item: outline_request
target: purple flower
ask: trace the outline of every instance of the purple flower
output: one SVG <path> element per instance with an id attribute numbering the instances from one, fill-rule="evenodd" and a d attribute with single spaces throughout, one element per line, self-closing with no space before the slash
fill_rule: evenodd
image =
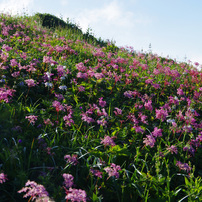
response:
<path id="1" fill-rule="evenodd" d="M 179 161 L 177 161 L 176 166 L 178 166 L 180 170 L 185 170 L 187 173 L 190 172 L 191 168 L 190 167 L 187 163 L 183 163 Z"/>
<path id="2" fill-rule="evenodd" d="M 77 155 L 73 154 L 72 156 L 68 155 L 65 155 L 64 158 L 65 159 L 67 163 L 69 163 L 73 165 L 77 165 L 78 164 Z"/>
<path id="3" fill-rule="evenodd" d="M 159 137 L 162 136 L 162 129 L 157 129 L 159 128 L 155 127 L 153 133 L 152 131 L 152 135 L 155 137 Z"/>
<path id="4" fill-rule="evenodd" d="M 90 172 L 95 176 L 96 176 L 100 178 L 102 178 L 102 172 L 98 171 L 100 170 L 95 170 L 92 168 L 90 168 Z"/>
<path id="5" fill-rule="evenodd" d="M 106 126 L 107 122 L 105 119 L 100 119 L 102 120 L 97 120 L 97 124 L 104 126 Z"/>
<path id="6" fill-rule="evenodd" d="M 0 173 L 0 183 L 3 184 L 7 179 L 8 181 L 7 176 L 7 175 L 3 173 Z"/>
<path id="7" fill-rule="evenodd" d="M 167 150 L 171 152 L 171 154 L 175 153 L 176 155 L 178 152 L 178 150 L 176 146 L 172 145 L 169 147 L 168 145 Z"/>
<path id="8" fill-rule="evenodd" d="M 30 87 L 34 87 L 36 85 L 34 80 L 32 79 L 29 79 L 25 80 L 25 81 L 29 88 Z"/>
<path id="9" fill-rule="evenodd" d="M 183 96 L 184 94 L 183 90 L 180 88 L 177 89 L 177 94 Z"/>
<path id="10" fill-rule="evenodd" d="M 156 118 L 162 120 L 160 121 L 164 121 L 168 115 L 167 110 L 159 109 L 161 110 L 156 109 Z"/>
<path id="11" fill-rule="evenodd" d="M 65 111 L 64 107 L 62 105 L 59 101 L 53 101 L 52 106 L 55 107 L 57 112 L 61 111 Z"/>
<path id="12" fill-rule="evenodd" d="M 145 108 L 146 109 L 152 111 L 153 109 L 152 105 L 152 101 L 150 100 L 144 104 Z"/>
<path id="13" fill-rule="evenodd" d="M 142 128 L 140 127 L 142 126 L 134 125 L 133 128 L 135 129 L 136 133 L 142 133 L 143 134 L 144 133 L 144 129 Z"/>
<path id="14" fill-rule="evenodd" d="M 74 178 L 71 174 L 68 174 L 64 173 L 63 176 L 64 180 L 64 184 L 66 188 L 68 188 L 72 187 Z"/>
<path id="15" fill-rule="evenodd" d="M 86 202 L 86 198 L 87 196 L 85 191 L 80 189 L 75 189 L 69 188 L 69 190 L 66 190 L 66 194 L 67 194 L 65 198 L 65 199 L 70 200 L 73 202 L 82 202 L 80 201 Z"/>
<path id="16" fill-rule="evenodd" d="M 26 194 L 22 197 L 24 198 L 31 197 L 32 202 L 33 201 L 38 198 L 41 197 L 47 197 L 49 195 L 47 191 L 46 190 L 43 185 L 38 184 L 34 181 L 32 181 L 28 180 L 24 187 L 20 190 L 19 189 L 18 193 L 26 192 Z"/>
<path id="17" fill-rule="evenodd" d="M 143 138 L 144 141 L 142 142 L 145 143 L 146 147 L 147 146 L 149 145 L 151 148 L 154 147 L 155 142 L 156 142 L 155 138 L 151 135 L 146 135 L 146 138 Z"/>
<path id="18" fill-rule="evenodd" d="M 116 107 L 115 108 L 116 112 L 115 110 L 114 112 L 116 116 L 118 115 L 121 115 L 122 114 L 122 110 Z"/>
<path id="19" fill-rule="evenodd" d="M 110 146 L 115 146 L 116 145 L 113 140 L 114 139 L 117 137 L 113 136 L 114 137 L 107 136 L 105 135 L 104 139 L 101 138 L 102 142 L 101 140 L 101 144 L 103 144 L 105 146 L 109 145 Z"/>
<path id="20" fill-rule="evenodd" d="M 10 65 L 13 66 L 11 67 L 18 66 L 18 64 L 16 60 L 17 59 L 11 59 L 10 61 Z"/>
<path id="21" fill-rule="evenodd" d="M 86 114 L 88 114 L 88 112 L 84 113 L 83 111 L 81 114 L 82 118 L 81 119 L 89 124 L 90 123 L 94 122 L 94 119 L 90 117 Z"/>
<path id="22" fill-rule="evenodd" d="M 35 125 L 35 121 L 36 121 L 38 116 L 32 115 L 28 115 L 30 116 L 26 116 L 25 119 L 28 119 L 30 123 L 31 124 Z"/>
<path id="23" fill-rule="evenodd" d="M 81 86 L 78 87 L 79 92 L 81 92 L 85 91 L 85 87 Z"/>
<path id="24" fill-rule="evenodd" d="M 85 72 L 87 69 L 81 61 L 80 63 L 76 64 L 77 69 L 80 71 Z"/>
<path id="25" fill-rule="evenodd" d="M 113 177 L 111 176 L 116 176 L 114 177 L 119 178 L 119 174 L 118 171 L 121 170 L 120 165 L 117 165 L 113 163 L 112 162 L 110 167 L 105 167 L 104 170 L 108 173 L 109 177 L 107 178 Z"/>
<path id="26" fill-rule="evenodd" d="M 100 98 L 99 99 L 99 104 L 101 107 L 105 107 L 106 105 L 106 101 L 103 101 L 103 97 L 102 97 Z"/>

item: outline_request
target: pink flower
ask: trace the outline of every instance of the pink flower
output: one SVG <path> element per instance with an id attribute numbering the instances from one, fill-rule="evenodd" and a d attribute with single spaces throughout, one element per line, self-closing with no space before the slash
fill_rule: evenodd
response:
<path id="1" fill-rule="evenodd" d="M 106 126 L 107 122 L 105 119 L 100 119 L 102 120 L 97 120 L 97 124 L 104 126 Z"/>
<path id="2" fill-rule="evenodd" d="M 24 187 L 20 190 L 19 189 L 18 193 L 27 192 L 23 197 L 24 198 L 31 197 L 32 202 L 33 201 L 38 198 L 41 197 L 47 197 L 49 195 L 47 191 L 46 190 L 43 185 L 37 184 L 36 182 L 28 180 Z"/>
<path id="3" fill-rule="evenodd" d="M 57 112 L 61 111 L 65 111 L 64 107 L 62 105 L 59 101 L 53 101 L 52 106 L 55 107 Z"/>
<path id="4" fill-rule="evenodd" d="M 101 107 L 105 107 L 106 105 L 106 101 L 103 101 L 103 97 L 102 97 L 100 98 L 99 99 L 99 104 Z"/>
<path id="5" fill-rule="evenodd" d="M 29 88 L 30 87 L 34 87 L 36 85 L 34 80 L 32 79 L 29 79 L 25 80 L 25 81 Z"/>
<path id="6" fill-rule="evenodd" d="M 148 102 L 144 104 L 145 108 L 146 109 L 152 111 L 153 109 L 152 105 L 152 101 L 150 99 Z"/>
<path id="7" fill-rule="evenodd" d="M 65 121 L 65 125 L 71 126 L 71 124 L 74 124 L 74 119 L 73 121 L 71 114 L 72 116 L 72 112 L 70 113 L 69 114 L 64 116 L 63 119 Z"/>
<path id="8" fill-rule="evenodd" d="M 112 140 L 116 138 L 114 135 L 113 137 L 107 136 L 105 135 L 104 139 L 101 138 L 102 142 L 101 140 L 101 144 L 103 144 L 105 146 L 115 146 L 116 145 L 114 141 Z"/>
<path id="9" fill-rule="evenodd" d="M 81 86 L 78 87 L 79 92 L 81 92 L 85 91 L 85 87 Z"/>
<path id="10" fill-rule="evenodd" d="M 80 63 L 76 64 L 77 69 L 80 71 L 85 72 L 87 69 L 81 61 Z"/>
<path id="11" fill-rule="evenodd" d="M 156 109 L 156 118 L 162 120 L 160 121 L 164 121 L 168 115 L 167 110 L 159 109 L 161 110 Z"/>
<path id="12" fill-rule="evenodd" d="M 77 189 L 69 188 L 69 190 L 66 190 L 66 194 L 67 194 L 65 198 L 65 199 L 70 200 L 73 202 L 79 202 L 83 201 L 81 202 L 86 202 L 86 198 L 87 196 L 85 191 L 80 189 Z"/>
<path id="13" fill-rule="evenodd" d="M 3 173 L 0 173 L 0 183 L 3 184 L 7 179 L 8 181 L 7 176 L 7 175 Z"/>
<path id="14" fill-rule="evenodd" d="M 153 136 L 156 137 L 161 137 L 162 135 L 162 129 L 157 129 L 159 128 L 155 127 L 153 132 L 152 133 Z"/>
<path id="15" fill-rule="evenodd" d="M 155 142 L 156 142 L 155 138 L 151 135 L 146 135 L 146 138 L 143 138 L 144 141 L 142 142 L 145 143 L 146 147 L 147 146 L 149 145 L 151 148 L 154 147 Z"/>
<path id="16" fill-rule="evenodd" d="M 183 94 L 184 96 L 184 93 L 182 89 L 180 88 L 177 89 L 177 94 L 182 96 Z"/>
<path id="17" fill-rule="evenodd" d="M 187 173 L 190 172 L 191 168 L 190 167 L 187 163 L 183 163 L 179 161 L 177 161 L 176 166 L 178 166 L 180 170 L 185 170 Z"/>
<path id="18" fill-rule="evenodd" d="M 72 156 L 68 155 L 65 155 L 64 158 L 65 159 L 67 163 L 69 163 L 73 165 L 77 165 L 78 164 L 77 155 L 73 154 Z"/>
<path id="19" fill-rule="evenodd" d="M 116 116 L 118 115 L 121 115 L 122 114 L 122 110 L 116 107 L 115 108 L 116 112 L 115 110 L 114 112 Z"/>
<path id="20" fill-rule="evenodd" d="M 7 103 L 9 102 L 9 97 L 12 97 L 14 92 L 15 92 L 15 90 L 3 88 L 0 88 L 0 102 L 3 101 Z"/>
<path id="21" fill-rule="evenodd" d="M 17 59 L 11 59 L 10 61 L 10 65 L 13 66 L 11 67 L 18 66 L 18 64 L 16 60 Z"/>
<path id="22" fill-rule="evenodd" d="M 109 178 L 113 176 L 116 176 L 114 177 L 119 178 L 119 174 L 118 171 L 121 170 L 120 165 L 117 165 L 113 163 L 112 162 L 110 167 L 105 167 L 104 170 L 108 173 L 109 177 Z"/>
<path id="23" fill-rule="evenodd" d="M 171 147 L 167 146 L 167 150 L 171 152 L 171 154 L 175 153 L 176 155 L 178 152 L 177 147 L 173 145 L 169 146 Z"/>
<path id="24" fill-rule="evenodd" d="M 135 129 L 136 133 L 142 133 L 143 134 L 144 133 L 144 129 L 142 128 L 140 127 L 142 126 L 134 125 L 133 128 Z"/>
<path id="25" fill-rule="evenodd" d="M 102 172 L 98 171 L 100 170 L 95 170 L 92 168 L 90 168 L 90 172 L 95 176 L 96 176 L 100 178 L 102 178 Z"/>
<path id="26" fill-rule="evenodd" d="M 64 184 L 66 188 L 68 188 L 72 187 L 74 178 L 71 174 L 68 174 L 64 173 L 63 176 L 64 180 Z"/>
<path id="27" fill-rule="evenodd" d="M 35 125 L 35 121 L 36 121 L 38 116 L 32 115 L 28 115 L 30 116 L 26 116 L 25 119 L 29 119 L 28 120 L 30 123 L 31 124 Z"/>
<path id="28" fill-rule="evenodd" d="M 52 125 L 53 126 L 54 125 L 51 121 L 50 119 L 46 119 L 45 121 L 44 119 L 44 124 L 47 125 Z"/>

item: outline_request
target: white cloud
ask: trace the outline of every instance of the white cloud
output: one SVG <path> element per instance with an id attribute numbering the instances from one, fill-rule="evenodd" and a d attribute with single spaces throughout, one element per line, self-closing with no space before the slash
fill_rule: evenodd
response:
<path id="1" fill-rule="evenodd" d="M 133 16 L 133 13 L 128 11 L 124 11 L 117 1 L 111 1 L 113 2 L 107 4 L 100 8 L 91 9 L 83 9 L 77 17 L 82 27 L 83 31 L 87 31 L 85 30 L 90 26 L 96 25 L 99 26 L 107 26 L 109 25 L 113 27 L 114 26 L 128 27 L 133 26 L 132 20 Z"/>
<path id="2" fill-rule="evenodd" d="M 60 4 L 63 6 L 66 6 L 68 4 L 68 0 L 60 0 Z"/>
<path id="3" fill-rule="evenodd" d="M 13 15 L 18 14 L 23 14 L 25 12 L 27 15 L 29 11 L 30 10 L 28 10 L 31 6 L 34 0 L 2 0 L 4 1 L 0 3 L 0 11 L 4 13 L 8 13 Z"/>

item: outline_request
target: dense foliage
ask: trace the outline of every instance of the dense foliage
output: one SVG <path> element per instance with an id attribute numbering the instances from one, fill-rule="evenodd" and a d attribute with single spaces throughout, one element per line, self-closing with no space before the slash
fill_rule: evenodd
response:
<path id="1" fill-rule="evenodd" d="M 69 28 L 55 28 L 51 30 L 43 27 L 37 16 L 12 17 L 8 15 L 0 15 L 0 167 L 0 201 L 26 201 L 49 197 L 55 201 L 163 201 L 201 201 L 202 195 L 202 150 L 201 146 L 202 138 L 202 72 L 198 70 L 199 64 L 178 63 L 168 58 L 162 58 L 150 53 L 137 53 L 131 48 L 117 48 L 113 43 L 107 42 L 103 46 L 81 37 L 81 33 L 72 32 Z"/>

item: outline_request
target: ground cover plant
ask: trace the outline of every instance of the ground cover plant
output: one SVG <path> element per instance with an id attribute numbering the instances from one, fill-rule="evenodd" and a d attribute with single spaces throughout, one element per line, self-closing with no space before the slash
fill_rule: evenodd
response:
<path id="1" fill-rule="evenodd" d="M 151 53 L 137 53 L 131 48 L 117 48 L 111 41 L 101 45 L 88 42 L 80 35 L 72 34 L 68 28 L 60 28 L 52 30 L 43 27 L 36 16 L 11 16 L 3 14 L 0 17 L 0 165 L 0 201 L 123 201 L 202 201 L 202 150 L 201 146 L 202 138 L 202 72 L 198 70 L 199 64 L 178 63 L 168 58 L 163 58 Z"/>

